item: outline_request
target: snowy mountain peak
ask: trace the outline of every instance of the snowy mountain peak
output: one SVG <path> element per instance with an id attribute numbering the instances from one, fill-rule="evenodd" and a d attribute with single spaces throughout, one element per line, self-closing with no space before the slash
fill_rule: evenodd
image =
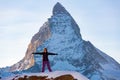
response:
<path id="1" fill-rule="evenodd" d="M 62 14 L 69 14 L 65 8 L 58 2 L 57 2 L 53 9 L 53 15 L 64 13 Z"/>
<path id="2" fill-rule="evenodd" d="M 58 4 L 57 2 L 53 9 L 53 14 L 51 18 L 49 18 L 50 27 L 53 29 L 50 31 L 54 32 L 53 31 L 56 33 L 60 33 L 65 34 L 63 33 L 73 31 L 80 39 L 81 37 L 81 41 L 82 39 L 80 32 L 80 29 L 76 22 L 75 21 L 66 9 L 58 2 Z M 69 27 L 70 30 L 68 30 Z"/>
<path id="3" fill-rule="evenodd" d="M 63 6 L 59 3 L 58 3 L 54 6 L 53 11 L 53 15 L 48 20 L 33 37 L 30 44 L 29 45 L 25 56 L 21 61 L 14 65 L 10 67 L 10 71 L 23 70 L 27 69 L 25 70 L 28 72 L 38 72 L 42 71 L 40 70 L 42 65 L 41 62 L 42 60 L 40 55 L 34 55 L 31 53 L 35 52 L 39 52 L 43 51 L 43 48 L 47 48 L 49 52 L 53 52 L 59 54 L 56 56 L 50 56 L 49 59 L 51 64 L 51 68 L 54 70 L 61 70 L 76 71 L 81 73 L 88 77 L 91 80 L 119 80 L 120 78 L 119 73 L 120 75 L 120 64 L 118 63 L 112 58 L 94 46 L 91 42 L 83 40 L 80 33 L 80 28 L 72 17 Z"/>

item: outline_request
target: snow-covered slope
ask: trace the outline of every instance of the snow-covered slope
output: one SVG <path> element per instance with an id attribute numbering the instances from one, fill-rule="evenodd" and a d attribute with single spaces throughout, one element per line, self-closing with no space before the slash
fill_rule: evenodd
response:
<path id="1" fill-rule="evenodd" d="M 58 77 L 62 75 L 68 75 L 68 74 L 73 76 L 75 78 L 73 79 L 80 80 L 88 80 L 86 77 L 81 74 L 77 72 L 69 71 L 56 71 L 52 72 L 40 73 L 29 73 L 19 74 L 8 77 L 6 77 L 0 80 L 12 80 L 13 78 L 18 79 L 20 77 L 24 77 L 25 75 L 30 76 L 48 76 L 48 78 L 54 78 Z"/>
<path id="2" fill-rule="evenodd" d="M 25 71 L 23 72 L 40 72 L 41 66 L 41 56 L 38 55 L 34 56 L 33 56 L 32 52 L 39 52 L 43 51 L 43 48 L 47 48 L 49 52 L 59 53 L 58 54 L 57 56 L 51 56 L 49 57 L 51 64 L 53 70 L 63 70 L 76 71 L 81 73 L 88 77 L 89 79 L 94 80 L 120 80 L 120 75 L 119 77 L 120 71 L 120 64 L 118 63 L 112 58 L 106 54 L 95 47 L 90 41 L 86 41 L 82 39 L 82 36 L 81 36 L 79 27 L 72 17 L 63 6 L 59 3 L 58 3 L 54 6 L 53 10 L 53 14 L 44 25 L 40 28 L 39 32 L 34 35 L 29 45 L 25 56 L 21 61 L 14 65 L 10 68 L 10 71 L 23 70 Z"/>

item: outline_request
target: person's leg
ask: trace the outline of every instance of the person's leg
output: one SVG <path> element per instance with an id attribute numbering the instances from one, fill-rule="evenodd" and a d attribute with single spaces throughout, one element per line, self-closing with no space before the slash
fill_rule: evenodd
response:
<path id="1" fill-rule="evenodd" d="M 49 71 L 52 72 L 49 61 L 47 61 L 47 66 Z"/>
<path id="2" fill-rule="evenodd" d="M 43 71 L 44 73 L 45 65 L 46 64 L 44 60 L 42 63 L 42 73 Z"/>

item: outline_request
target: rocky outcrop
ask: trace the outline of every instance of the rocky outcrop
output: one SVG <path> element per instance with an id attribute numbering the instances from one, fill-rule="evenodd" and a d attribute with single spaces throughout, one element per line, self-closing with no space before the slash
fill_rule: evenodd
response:
<path id="1" fill-rule="evenodd" d="M 74 76 L 67 74 L 69 75 L 64 75 L 54 78 L 47 78 L 47 76 L 28 76 L 20 77 L 16 80 L 78 80 L 73 78 L 75 77 L 72 77 Z M 13 79 L 14 79 L 14 78 L 13 77 Z"/>

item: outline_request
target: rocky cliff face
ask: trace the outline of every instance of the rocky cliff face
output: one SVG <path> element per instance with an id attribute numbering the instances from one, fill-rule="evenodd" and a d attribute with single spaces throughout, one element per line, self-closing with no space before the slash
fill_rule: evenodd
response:
<path id="1" fill-rule="evenodd" d="M 25 70 L 31 72 L 39 72 L 41 68 L 41 56 L 37 55 L 33 56 L 32 53 L 33 52 L 39 52 L 43 51 L 43 48 L 47 48 L 49 52 L 59 53 L 58 54 L 57 56 L 51 56 L 49 57 L 51 64 L 53 70 L 64 70 L 77 71 L 83 74 L 92 80 L 119 80 L 120 78 L 119 73 L 120 75 L 120 64 L 118 64 L 115 60 L 98 49 L 89 41 L 87 41 L 83 40 L 81 36 L 79 27 L 76 23 L 72 17 L 63 6 L 59 3 L 58 3 L 54 6 L 53 10 L 53 14 L 44 25 L 40 28 L 39 32 L 34 35 L 27 49 L 25 57 L 21 61 L 14 65 L 9 69 L 12 71 L 21 70 Z"/>
<path id="2" fill-rule="evenodd" d="M 47 22 L 44 23 L 46 24 L 42 24 L 44 25 L 40 28 L 39 32 L 34 35 L 32 39 L 30 44 L 28 45 L 28 49 L 27 49 L 25 57 L 19 62 L 18 63 L 13 65 L 10 69 L 10 71 L 14 71 L 19 70 L 17 71 L 22 70 L 24 70 L 29 68 L 34 65 L 34 58 L 32 54 L 34 52 L 36 52 L 36 48 L 40 45 L 51 36 L 50 28 L 49 27 L 49 23 Z"/>

